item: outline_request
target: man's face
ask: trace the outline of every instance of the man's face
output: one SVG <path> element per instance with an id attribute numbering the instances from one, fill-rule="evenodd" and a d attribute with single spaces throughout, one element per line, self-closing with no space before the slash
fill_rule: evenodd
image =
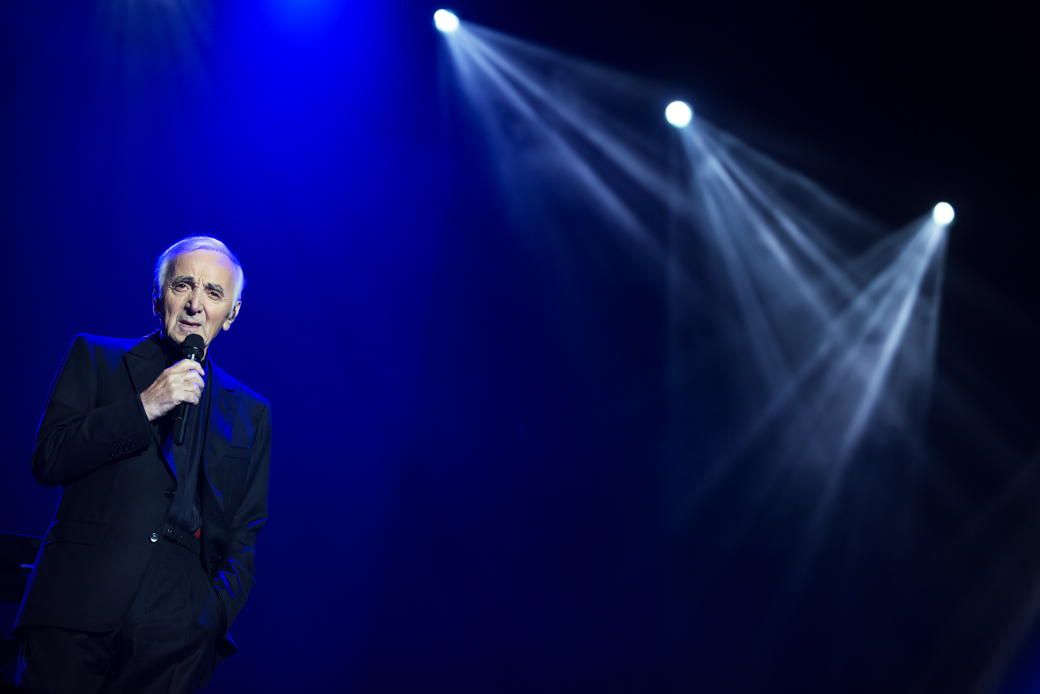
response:
<path id="1" fill-rule="evenodd" d="M 234 270 L 231 260 L 222 253 L 206 250 L 195 250 L 175 258 L 161 292 L 161 305 L 156 307 L 162 319 L 164 336 L 178 346 L 190 333 L 202 336 L 207 347 L 222 329 L 227 330 L 237 315 L 241 302 L 232 305 L 234 297 Z"/>

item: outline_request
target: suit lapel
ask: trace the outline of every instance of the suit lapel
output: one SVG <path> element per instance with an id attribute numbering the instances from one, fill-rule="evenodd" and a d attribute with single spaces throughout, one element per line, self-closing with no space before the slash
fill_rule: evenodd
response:
<path id="1" fill-rule="evenodd" d="M 139 395 L 155 381 L 165 368 L 165 358 L 159 345 L 154 341 L 154 333 L 136 343 L 124 357 L 130 376 L 134 391 Z M 164 442 L 160 441 L 155 426 L 150 426 L 153 439 L 164 460 L 167 468 L 171 475 L 176 477 L 172 459 L 163 448 Z"/>

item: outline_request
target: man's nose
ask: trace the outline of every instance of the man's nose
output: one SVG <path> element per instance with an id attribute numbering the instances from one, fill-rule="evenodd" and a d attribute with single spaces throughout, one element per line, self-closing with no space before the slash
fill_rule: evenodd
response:
<path id="1" fill-rule="evenodd" d="M 196 290 L 193 290 L 189 296 L 186 305 L 186 310 L 192 314 L 200 312 L 202 309 L 202 305 L 200 293 Z"/>

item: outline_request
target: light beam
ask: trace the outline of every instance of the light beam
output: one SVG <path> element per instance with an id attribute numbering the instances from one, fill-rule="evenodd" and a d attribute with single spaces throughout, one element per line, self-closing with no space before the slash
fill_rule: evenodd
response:
<path id="1" fill-rule="evenodd" d="M 434 23 L 436 28 L 443 33 L 450 33 L 456 31 L 459 27 L 460 23 L 458 17 L 453 13 L 444 9 L 440 9 L 434 13 Z"/>
<path id="2" fill-rule="evenodd" d="M 665 117 L 670 124 L 677 128 L 685 128 L 691 122 L 693 115 L 691 107 L 686 103 L 682 101 L 674 101 L 668 105 L 665 111 Z"/>
<path id="3" fill-rule="evenodd" d="M 449 42 L 464 92 L 479 110 L 517 216 L 525 227 L 547 229 L 545 238 L 567 240 L 554 214 L 580 215 L 582 229 L 610 232 L 655 285 L 668 293 L 668 373 L 677 423 L 698 415 L 693 385 L 708 368 L 734 371 L 719 377 L 733 403 L 726 432 L 692 441 L 681 423 L 670 434 L 676 447 L 677 510 L 684 514 L 716 483 L 750 461 L 768 459 L 772 466 L 749 493 L 764 502 L 793 472 L 801 482 L 821 485 L 810 503 L 826 518 L 849 478 L 848 465 L 863 447 L 913 432 L 932 372 L 944 225 L 927 218 L 895 232 L 876 223 L 802 175 L 761 154 L 702 119 L 692 129 L 693 109 L 683 100 L 666 104 L 665 119 L 678 130 L 688 168 L 676 168 L 672 141 L 667 150 L 624 115 L 660 109 L 659 92 L 634 78 L 469 24 L 464 35 Z M 694 447 L 708 463 L 694 469 L 684 457 Z M 583 232 L 582 243 L 595 243 L 591 234 Z"/>
<path id="4" fill-rule="evenodd" d="M 951 223 L 956 215 L 953 208 L 949 203 L 943 202 L 939 202 L 933 209 L 932 217 L 934 222 L 939 225 L 945 226 Z"/>

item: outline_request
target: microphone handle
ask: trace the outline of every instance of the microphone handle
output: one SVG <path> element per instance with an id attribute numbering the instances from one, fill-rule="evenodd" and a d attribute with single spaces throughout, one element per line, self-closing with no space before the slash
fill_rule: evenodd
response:
<path id="1" fill-rule="evenodd" d="M 177 445 L 183 445 L 186 428 L 189 403 L 183 402 L 178 405 L 174 419 L 174 423 L 173 442 Z M 193 361 L 197 361 L 194 355 L 185 357 Z"/>
<path id="2" fill-rule="evenodd" d="M 178 405 L 175 415 L 173 440 L 176 445 L 183 445 L 186 428 L 188 410 L 189 404 L 185 402 Z"/>

